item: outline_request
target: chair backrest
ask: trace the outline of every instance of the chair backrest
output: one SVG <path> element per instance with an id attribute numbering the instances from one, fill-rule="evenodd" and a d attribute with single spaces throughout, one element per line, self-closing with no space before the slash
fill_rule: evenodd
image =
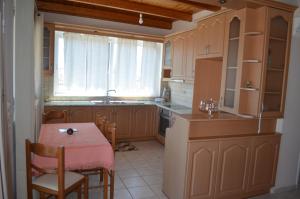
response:
<path id="1" fill-rule="evenodd" d="M 65 182 L 64 175 L 64 148 L 63 146 L 55 148 L 56 147 L 52 147 L 37 143 L 31 143 L 27 138 L 26 140 L 26 164 L 27 182 L 27 186 L 32 186 L 32 173 L 33 169 L 42 174 L 49 173 L 56 173 L 58 176 L 58 192 L 64 192 L 64 180 Z M 52 158 L 56 158 L 57 160 L 57 169 L 53 169 L 53 170 L 41 168 L 36 165 L 35 166 L 32 162 L 32 154 L 44 157 Z"/>
<path id="2" fill-rule="evenodd" d="M 96 125 L 102 133 L 106 136 L 105 133 L 106 133 L 105 130 L 105 125 L 107 121 L 107 120 L 106 116 L 105 116 L 98 114 L 96 116 Z"/>
<path id="3" fill-rule="evenodd" d="M 61 110 L 50 110 L 44 113 L 43 114 L 43 123 L 66 123 L 68 122 L 68 118 L 67 111 L 65 110 L 59 111 Z"/>
<path id="4" fill-rule="evenodd" d="M 105 131 L 104 129 L 106 137 L 111 144 L 114 151 L 116 148 L 116 123 L 112 122 L 106 122 L 105 127 Z"/>

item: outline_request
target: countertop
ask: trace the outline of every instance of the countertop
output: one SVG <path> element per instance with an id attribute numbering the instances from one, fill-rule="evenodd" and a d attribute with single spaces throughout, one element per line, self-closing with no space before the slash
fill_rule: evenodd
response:
<path id="1" fill-rule="evenodd" d="M 220 112 L 214 113 L 211 117 L 207 114 L 209 113 L 202 112 L 201 113 L 193 114 L 185 114 L 179 115 L 183 118 L 187 120 L 192 122 L 201 121 L 210 121 L 225 120 L 229 120 L 233 121 L 240 120 L 257 120 L 257 118 L 251 117 L 245 117 L 228 113 L 224 112 Z"/>
<path id="2" fill-rule="evenodd" d="M 163 108 L 180 115 L 183 114 L 190 114 L 192 113 L 192 109 L 188 107 L 168 102 L 164 102 L 144 101 L 111 101 L 113 102 L 108 104 L 95 101 L 49 101 L 44 103 L 45 106 L 137 106 L 154 105 L 159 106 L 157 107 Z"/>

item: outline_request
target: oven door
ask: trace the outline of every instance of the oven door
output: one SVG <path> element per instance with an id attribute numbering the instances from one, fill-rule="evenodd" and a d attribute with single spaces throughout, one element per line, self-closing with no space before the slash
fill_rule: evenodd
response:
<path id="1" fill-rule="evenodd" d="M 164 137 L 165 137 L 166 129 L 167 128 L 171 127 L 170 126 L 170 112 L 163 109 L 162 109 L 160 113 L 160 117 L 159 130 L 159 134 Z"/>

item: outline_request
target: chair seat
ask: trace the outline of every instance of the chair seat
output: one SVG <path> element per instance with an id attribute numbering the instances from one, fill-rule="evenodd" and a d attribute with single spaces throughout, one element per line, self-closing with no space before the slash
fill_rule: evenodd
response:
<path id="1" fill-rule="evenodd" d="M 51 190 L 58 191 L 58 183 L 57 174 L 45 174 L 41 176 L 40 176 L 33 180 L 32 184 L 35 185 L 43 187 Z M 65 189 L 67 189 L 76 183 L 84 178 L 84 176 L 80 174 L 73 172 L 65 172 Z"/>

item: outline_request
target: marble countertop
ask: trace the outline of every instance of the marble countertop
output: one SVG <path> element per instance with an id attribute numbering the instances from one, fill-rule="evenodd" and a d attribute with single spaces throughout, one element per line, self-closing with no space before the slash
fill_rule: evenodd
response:
<path id="1" fill-rule="evenodd" d="M 168 102 L 163 102 L 145 101 L 141 101 L 123 100 L 125 101 L 119 100 L 121 101 L 113 101 L 110 103 L 104 103 L 100 101 L 49 101 L 44 103 L 45 106 L 134 106 L 155 105 L 161 108 L 163 108 L 171 111 L 177 114 L 190 114 L 192 113 L 192 109 L 188 107 Z"/>

